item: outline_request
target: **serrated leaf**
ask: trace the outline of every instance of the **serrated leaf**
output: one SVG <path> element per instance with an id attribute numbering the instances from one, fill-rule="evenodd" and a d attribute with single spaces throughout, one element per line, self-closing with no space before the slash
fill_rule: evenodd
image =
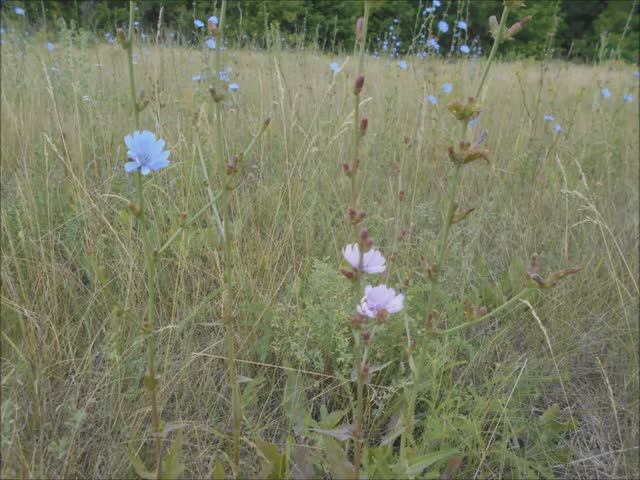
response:
<path id="1" fill-rule="evenodd" d="M 459 452 L 455 449 L 446 449 L 436 452 L 434 452 L 414 458 L 409 460 L 405 473 L 410 477 L 414 477 L 422 473 L 425 469 L 438 462 L 446 459 Z"/>
<path id="2" fill-rule="evenodd" d="M 128 452 L 129 459 L 137 475 L 141 478 L 145 480 L 155 480 L 156 476 L 155 472 L 151 472 L 147 470 L 143 462 L 139 459 L 137 455 L 132 452 Z"/>
<path id="3" fill-rule="evenodd" d="M 286 477 L 286 457 L 281 453 L 276 445 L 257 438 L 253 441 L 256 448 L 263 459 L 262 466 L 260 474 L 260 478 L 264 478 L 270 480 L 275 480 Z"/>
<path id="4" fill-rule="evenodd" d="M 345 452 L 338 443 L 331 439 L 328 438 L 323 440 L 325 453 L 332 473 L 335 479 L 350 479 L 354 478 L 354 468 L 347 458 Z"/>

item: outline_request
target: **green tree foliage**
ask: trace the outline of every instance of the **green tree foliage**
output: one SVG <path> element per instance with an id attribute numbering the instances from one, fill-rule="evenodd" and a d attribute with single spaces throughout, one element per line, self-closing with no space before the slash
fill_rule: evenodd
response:
<path id="1" fill-rule="evenodd" d="M 604 52 L 607 58 L 619 58 L 637 63 L 640 38 L 640 2 L 629 0 L 528 0 L 526 7 L 512 14 L 513 23 L 528 14 L 534 19 L 519 35 L 519 40 L 503 50 L 510 57 L 538 57 L 550 52 L 557 57 L 581 61 L 592 61 Z M 350 51 L 353 47 L 354 20 L 362 11 L 362 0 L 229 0 L 227 6 L 227 38 L 237 46 L 249 44 L 264 48 L 268 33 L 275 26 L 289 45 L 315 45 L 326 51 Z M 128 13 L 128 0 L 25 0 L 15 3 L 2 3 L 3 22 L 16 20 L 11 10 L 16 5 L 22 5 L 27 10 L 27 21 L 33 24 L 43 24 L 43 10 L 50 25 L 56 24 L 52 21 L 61 16 L 69 25 L 73 20 L 77 26 L 100 34 L 126 24 Z M 372 3 L 370 23 L 370 47 L 375 50 L 384 39 L 390 36 L 390 26 L 400 42 L 400 54 L 406 53 L 425 18 L 422 11 L 433 4 L 431 0 L 377 0 Z M 164 24 L 168 31 L 176 33 L 186 42 L 195 41 L 193 19 L 198 18 L 204 21 L 216 12 L 217 2 L 213 0 L 138 0 L 138 14 L 141 28 L 146 32 L 155 30 L 161 5 L 164 5 Z M 502 0 L 442 0 L 442 4 L 435 12 L 433 29 L 439 20 L 446 20 L 452 28 L 440 40 L 444 50 L 448 50 L 457 20 L 464 19 L 468 25 L 468 40 L 477 39 L 484 47 L 490 44 L 488 17 L 501 13 Z"/>

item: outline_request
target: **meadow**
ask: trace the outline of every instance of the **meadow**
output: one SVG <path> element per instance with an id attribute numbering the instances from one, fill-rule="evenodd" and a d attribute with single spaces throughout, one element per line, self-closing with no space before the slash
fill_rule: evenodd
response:
<path id="1" fill-rule="evenodd" d="M 352 478 L 356 443 L 360 443 L 363 478 L 635 478 L 640 477 L 638 311 L 640 153 L 637 66 L 611 61 L 579 66 L 553 59 L 494 62 L 478 101 L 482 112 L 461 130 L 470 143 L 481 137 L 490 157 L 457 167 L 446 151 L 460 141 L 461 125 L 446 105 L 473 96 L 485 70 L 487 58 L 377 58 L 348 52 L 331 57 L 309 46 L 284 48 L 275 40 L 267 50 L 210 50 L 136 39 L 132 50 L 141 128 L 165 140 L 170 166 L 146 176 L 124 172 L 128 149 L 123 138 L 135 131 L 126 48 L 66 31 L 49 51 L 43 33 L 34 32 L 25 44 L 4 42 L 1 48 L 1 280 L 1 478 L 153 478 L 155 438 L 176 478 Z M 353 318 L 364 287 L 383 283 L 404 295 L 404 309 L 378 322 L 370 348 Z M 351 275 L 342 250 L 355 241 L 363 248 L 370 237 L 387 261 L 380 275 Z M 537 288 L 534 256 L 540 260 L 540 274 L 581 267 L 551 288 Z M 367 216 L 354 227 L 347 212 L 353 201 L 352 158 L 359 158 L 357 203 Z M 221 73 L 236 86 L 214 102 L 208 84 Z M 234 408 L 240 409 L 239 472 L 232 456 Z M 147 382 L 149 338 L 153 338 L 158 384 Z M 155 391 L 162 430 L 153 432 L 149 390 Z M 451 197 L 461 209 L 475 209 L 451 226 Z M 142 251 L 148 244 L 163 251 L 153 262 Z M 354 369 L 361 361 L 363 344 L 369 357 L 365 374 Z M 365 79 L 354 108 L 354 83 L 361 73 Z M 144 222 L 139 222 L 139 199 L 144 189 Z M 233 348 L 234 372 L 229 368 L 229 340 Z M 157 317 L 151 326 L 144 323 L 151 309 Z M 361 412 L 361 432 L 352 430 Z"/>

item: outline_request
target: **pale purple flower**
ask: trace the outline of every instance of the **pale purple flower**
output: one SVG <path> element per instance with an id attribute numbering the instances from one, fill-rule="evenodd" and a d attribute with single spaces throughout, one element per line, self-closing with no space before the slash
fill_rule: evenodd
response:
<path id="1" fill-rule="evenodd" d="M 201 28 L 205 25 L 204 24 L 201 20 L 197 19 L 194 19 L 193 23 L 196 28 Z"/>
<path id="2" fill-rule="evenodd" d="M 632 94 L 625 94 L 624 96 L 624 100 L 627 104 L 628 103 L 632 102 L 634 98 Z"/>
<path id="3" fill-rule="evenodd" d="M 608 88 L 604 88 L 601 90 L 601 94 L 603 98 L 607 98 L 611 97 L 611 93 L 609 89 Z"/>
<path id="4" fill-rule="evenodd" d="M 215 49 L 216 47 L 216 43 L 215 39 L 211 38 L 208 38 L 205 43 L 209 49 Z"/>
<path id="5" fill-rule="evenodd" d="M 563 130 L 562 129 L 561 125 L 557 123 L 553 128 L 553 129 L 555 133 L 559 133 Z"/>
<path id="6" fill-rule="evenodd" d="M 430 38 L 427 42 L 427 47 L 433 49 L 437 51 L 441 48 L 440 47 L 436 39 L 434 38 Z"/>
<path id="7" fill-rule="evenodd" d="M 406 60 L 400 60 L 398 63 L 399 66 L 401 70 L 407 70 L 408 68 L 408 64 Z"/>
<path id="8" fill-rule="evenodd" d="M 216 27 L 219 23 L 219 20 L 217 16 L 213 15 L 208 18 L 208 24 L 215 25 Z"/>
<path id="9" fill-rule="evenodd" d="M 384 257 L 377 249 L 373 249 L 364 253 L 363 258 L 362 271 L 365 273 L 375 274 L 384 272 L 386 268 L 386 262 Z M 359 265 L 360 253 L 358 243 L 346 245 L 343 251 L 343 256 L 348 263 L 352 266 L 354 270 L 358 270 Z"/>
<path id="10" fill-rule="evenodd" d="M 432 105 L 436 105 L 438 103 L 438 99 L 437 97 L 433 95 L 429 95 L 427 98 L 427 99 Z"/>
<path id="11" fill-rule="evenodd" d="M 233 92 L 234 92 L 238 91 L 240 87 L 238 83 L 233 83 L 229 84 L 229 90 Z"/>
<path id="12" fill-rule="evenodd" d="M 24 16 L 25 14 L 25 10 L 22 8 L 18 6 L 16 6 L 14 7 L 14 11 L 17 15 Z"/>
<path id="13" fill-rule="evenodd" d="M 165 145 L 165 141 L 157 138 L 152 132 L 146 130 L 142 132 L 137 131 L 124 137 L 124 141 L 128 148 L 127 156 L 129 161 L 125 163 L 124 168 L 127 174 L 138 170 L 145 176 L 152 171 L 157 171 L 168 166 L 169 162 L 170 151 L 164 150 Z"/>
<path id="14" fill-rule="evenodd" d="M 49 42 L 46 45 L 47 50 L 50 52 L 54 50 L 55 49 L 55 45 L 53 43 Z"/>
<path id="15" fill-rule="evenodd" d="M 449 26 L 447 22 L 443 20 L 442 20 L 438 22 L 438 30 L 442 33 L 447 33 L 449 29 Z"/>
<path id="16" fill-rule="evenodd" d="M 547 122 L 552 122 L 554 120 L 554 116 L 550 114 L 545 114 L 544 117 L 544 121 Z"/>
<path id="17" fill-rule="evenodd" d="M 458 20 L 457 27 L 461 30 L 462 30 L 466 31 L 468 27 L 466 22 L 464 20 L 460 20 L 459 22 Z"/>
<path id="18" fill-rule="evenodd" d="M 447 94 L 451 93 L 453 89 L 453 87 L 451 83 L 446 83 L 442 85 L 442 91 Z"/>
<path id="19" fill-rule="evenodd" d="M 404 294 L 396 294 L 395 290 L 384 285 L 373 287 L 369 285 L 365 287 L 365 294 L 357 308 L 358 314 L 371 318 L 383 319 L 390 315 L 398 312 L 402 310 L 404 306 Z"/>
<path id="20" fill-rule="evenodd" d="M 460 51 L 464 54 L 469 54 L 470 52 L 470 47 L 468 45 L 464 44 L 460 46 Z"/>

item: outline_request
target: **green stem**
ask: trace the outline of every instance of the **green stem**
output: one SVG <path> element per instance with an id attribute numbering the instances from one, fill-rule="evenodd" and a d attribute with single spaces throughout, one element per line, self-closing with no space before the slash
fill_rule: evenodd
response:
<path id="1" fill-rule="evenodd" d="M 534 289 L 530 288 L 525 288 L 516 295 L 494 310 L 476 319 L 469 321 L 457 326 L 441 331 L 436 331 L 435 334 L 439 336 L 452 334 L 470 327 L 476 326 L 485 322 L 520 299 Z"/>
<path id="2" fill-rule="evenodd" d="M 158 251 L 157 249 L 156 255 L 157 257 L 161 256 L 163 252 L 167 249 L 176 238 L 198 218 L 212 206 L 221 194 L 220 192 L 212 198 L 209 202 L 190 219 L 182 225 L 180 225 L 176 231 L 172 235 Z"/>
<path id="3" fill-rule="evenodd" d="M 231 407 L 232 411 L 233 471 L 235 479 L 240 477 L 240 435 L 242 416 L 242 409 L 236 365 L 236 354 L 233 321 L 231 284 L 232 280 L 231 237 L 231 214 L 228 184 L 223 181 L 220 199 L 220 205 L 223 218 L 223 280 L 224 284 L 223 293 L 223 322 L 225 326 L 225 342 L 227 353 L 227 368 L 232 391 Z M 216 103 L 216 124 L 219 162 L 221 179 L 226 178 L 225 153 L 223 131 L 223 105 L 219 99 Z M 219 74 L 222 66 L 222 55 L 224 18 L 226 6 L 226 0 L 222 0 L 220 19 L 217 32 L 216 67 L 216 76 L 214 82 L 220 84 Z M 222 88 L 217 91 L 222 92 Z"/>
<path id="4" fill-rule="evenodd" d="M 356 410 L 354 418 L 354 425 L 357 436 L 354 445 L 354 479 L 359 480 L 362 460 L 362 453 L 364 438 L 364 403 L 365 389 L 363 373 L 363 367 L 366 361 L 367 353 L 367 347 L 358 342 L 354 347 L 355 351 L 354 366 L 356 370 L 357 383 L 356 392 Z M 357 181 L 357 174 L 360 167 L 360 147 L 363 134 L 360 128 L 360 91 L 354 91 L 355 102 L 354 107 L 354 149 L 351 170 L 351 208 L 357 215 L 358 186 Z M 359 257 L 358 266 L 353 284 L 354 292 L 354 299 L 356 303 L 360 300 L 360 282 L 362 274 L 364 247 L 358 230 L 358 226 L 354 221 L 353 228 L 353 235 L 359 247 Z M 355 43 L 359 50 L 358 71 L 356 75 L 356 79 L 363 74 L 364 66 L 364 59 L 369 11 L 369 2 L 365 0 L 364 9 L 362 38 Z"/>
<path id="5" fill-rule="evenodd" d="M 162 478 L 162 450 L 161 421 L 157 398 L 157 383 L 155 362 L 156 342 L 154 327 L 156 312 L 156 257 L 152 249 L 145 214 L 144 191 L 142 173 L 137 171 L 137 184 L 139 208 L 138 217 L 143 234 L 144 254 L 147 277 L 148 300 L 146 321 L 142 322 L 147 340 L 148 381 L 146 385 L 150 395 L 151 412 L 153 425 L 156 463 L 155 468 L 157 480 Z M 136 131 L 140 129 L 139 112 L 136 96 L 133 63 L 133 41 L 135 1 L 130 0 L 129 31 L 128 36 L 127 49 L 132 107 L 134 114 Z"/>
<path id="6" fill-rule="evenodd" d="M 491 66 L 494 59 L 499 46 L 502 41 L 503 34 L 505 30 L 506 23 L 509 12 L 509 8 L 506 4 L 503 9 L 500 21 L 498 30 L 489 56 L 480 82 L 477 89 L 475 96 L 476 99 L 479 99 L 481 93 L 489 72 Z"/>
<path id="7" fill-rule="evenodd" d="M 437 271 L 432 279 L 432 290 L 427 301 L 426 316 L 430 315 L 435 302 L 435 294 L 434 290 L 438 282 L 438 278 L 444 270 L 448 249 L 449 236 L 451 231 L 452 221 L 457 202 L 457 197 L 461 179 L 461 165 L 456 165 L 451 183 L 449 195 L 449 203 L 440 241 L 438 257 L 436 265 Z M 412 424 L 415 412 L 415 405 L 417 394 L 417 389 L 421 383 L 422 368 L 425 362 L 426 350 L 426 344 L 420 351 L 415 368 L 414 384 L 409 393 L 407 412 L 407 421 L 411 424 L 402 432 L 401 447 L 405 447 L 408 438 L 412 439 Z M 487 78 L 498 48 L 502 40 L 509 11 L 509 6 L 504 6 L 496 36 L 488 59 L 474 98 L 479 98 Z M 460 326 L 438 333 L 447 334 L 466 328 L 467 324 L 462 324 L 466 327 Z M 466 140 L 468 124 L 466 121 L 462 129 L 462 141 Z M 425 344 L 431 337 L 425 336 Z M 476 320 L 484 320 L 486 316 Z M 498 309 L 489 315 L 495 314 Z"/>

